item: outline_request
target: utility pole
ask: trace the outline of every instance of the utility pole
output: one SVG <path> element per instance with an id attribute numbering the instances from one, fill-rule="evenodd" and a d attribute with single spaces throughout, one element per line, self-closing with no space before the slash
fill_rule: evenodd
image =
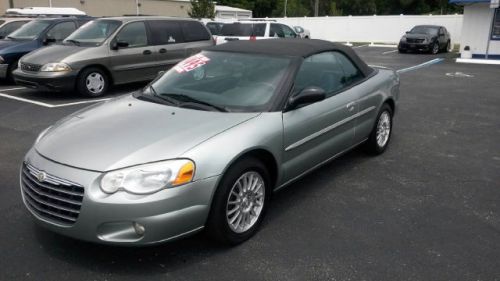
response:
<path id="1" fill-rule="evenodd" d="M 284 7 L 284 17 L 287 17 L 287 0 L 285 0 Z"/>
<path id="2" fill-rule="evenodd" d="M 138 16 L 140 13 L 140 9 L 139 0 L 135 0 L 136 8 L 136 15 Z"/>
<path id="3" fill-rule="evenodd" d="M 314 7 L 314 17 L 318 17 L 319 4 L 319 0 L 315 0 Z"/>
<path id="4" fill-rule="evenodd" d="M 49 7 L 52 7 L 52 0 L 49 0 Z"/>

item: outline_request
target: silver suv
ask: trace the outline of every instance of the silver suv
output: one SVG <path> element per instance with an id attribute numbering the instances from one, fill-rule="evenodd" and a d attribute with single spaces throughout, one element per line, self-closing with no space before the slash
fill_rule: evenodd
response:
<path id="1" fill-rule="evenodd" d="M 203 24 L 195 20 L 163 17 L 117 17 L 98 19 L 90 22 L 83 26 L 68 37 L 60 44 L 41 49 L 24 56 L 19 62 L 19 67 L 14 73 L 14 79 L 19 84 L 28 87 L 51 91 L 70 91 L 75 89 L 81 94 L 92 97 L 102 96 L 111 85 L 123 84 L 133 82 L 146 81 L 154 79 L 160 71 L 166 70 L 185 58 L 200 51 L 204 47 L 214 45 L 210 32 Z"/>

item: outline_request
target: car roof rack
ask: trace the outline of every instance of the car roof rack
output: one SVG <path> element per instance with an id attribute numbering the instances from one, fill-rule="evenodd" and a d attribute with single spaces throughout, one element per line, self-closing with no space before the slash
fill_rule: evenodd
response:
<path id="1" fill-rule="evenodd" d="M 64 8 L 42 7 L 28 7 L 24 8 L 11 8 L 6 10 L 5 16 L 8 17 L 88 17 L 86 13 L 75 8 Z"/>
<path id="2" fill-rule="evenodd" d="M 240 19 L 237 21 L 253 21 L 260 22 L 258 21 L 263 22 L 277 22 L 276 20 L 272 19 L 258 19 L 250 18 L 248 19 Z"/>

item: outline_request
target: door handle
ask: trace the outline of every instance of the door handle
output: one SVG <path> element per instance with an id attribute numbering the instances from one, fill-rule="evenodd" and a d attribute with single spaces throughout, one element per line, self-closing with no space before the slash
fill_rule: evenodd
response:
<path id="1" fill-rule="evenodd" d="M 163 48 L 159 50 L 159 53 L 165 53 L 168 51 L 164 48 Z"/>
<path id="2" fill-rule="evenodd" d="M 356 102 L 351 102 L 346 105 L 347 110 L 351 112 L 352 111 L 355 109 Z"/>
<path id="3" fill-rule="evenodd" d="M 144 50 L 143 53 L 145 55 L 150 55 L 153 53 L 149 50 Z"/>

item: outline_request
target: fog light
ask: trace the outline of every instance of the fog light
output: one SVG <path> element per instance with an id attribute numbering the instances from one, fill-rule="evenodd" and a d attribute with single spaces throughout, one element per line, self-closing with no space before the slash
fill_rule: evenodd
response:
<path id="1" fill-rule="evenodd" d="M 137 235 L 143 236 L 145 232 L 145 227 L 142 225 L 136 222 L 133 222 L 133 226 L 135 231 Z"/>

